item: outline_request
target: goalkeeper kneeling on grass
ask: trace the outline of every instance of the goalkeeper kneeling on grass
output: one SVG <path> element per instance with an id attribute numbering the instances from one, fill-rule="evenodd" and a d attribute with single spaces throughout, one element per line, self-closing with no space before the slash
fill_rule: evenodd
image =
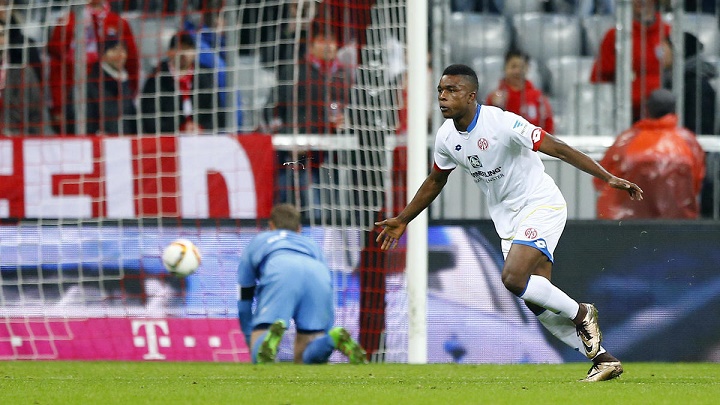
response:
<path id="1" fill-rule="evenodd" d="M 343 327 L 333 327 L 334 317 L 333 290 L 331 274 L 320 248 L 310 239 L 300 234 L 300 214 L 294 206 L 289 204 L 280 204 L 273 207 L 270 218 L 270 230 L 258 234 L 245 248 L 238 267 L 238 314 L 241 327 L 247 343 L 251 349 L 252 363 L 271 363 L 275 361 L 280 342 L 291 318 L 295 321 L 297 332 L 294 347 L 294 362 L 309 364 L 326 363 L 334 350 L 338 350 L 347 356 L 351 364 L 362 364 L 367 362 L 366 353 Z M 251 307 L 253 298 L 258 299 L 254 314 Z"/>

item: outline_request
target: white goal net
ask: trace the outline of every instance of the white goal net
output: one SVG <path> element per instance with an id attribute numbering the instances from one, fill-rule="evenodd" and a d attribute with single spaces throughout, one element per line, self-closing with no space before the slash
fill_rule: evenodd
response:
<path id="1" fill-rule="evenodd" d="M 492 2 L 429 1 L 432 83 L 407 83 L 407 9 L 414 5 L 403 0 L 0 0 L 0 293 L 0 360 L 33 359 L 249 361 L 249 354 L 237 320 L 236 266 L 249 240 L 264 228 L 273 203 L 291 202 L 301 210 L 305 234 L 320 244 L 334 274 L 336 321 L 359 339 L 373 361 L 408 362 L 408 306 L 404 240 L 393 252 L 380 251 L 373 222 L 396 213 L 406 204 L 407 86 L 434 86 L 446 63 L 468 63 L 479 73 L 482 102 L 502 76 L 505 51 L 518 45 L 532 57 L 527 76 L 547 92 L 555 117 L 556 134 L 598 159 L 620 129 L 619 112 L 630 113 L 630 101 L 617 95 L 631 83 L 590 83 L 589 76 L 604 31 L 616 24 L 615 16 L 538 9 L 536 0 L 506 2 L 504 13 L 487 10 L 457 11 L 461 4 L 488 7 Z M 428 239 L 427 348 L 429 362 L 557 362 L 567 358 L 547 341 L 531 314 L 501 284 L 502 255 L 482 197 L 469 178 L 454 174 L 431 210 L 432 219 L 464 221 L 460 226 L 430 226 Z M 546 169 L 557 181 L 572 208 L 571 218 L 595 219 L 595 192 L 589 176 L 556 161 L 546 161 Z M 663 23 L 693 31 L 705 44 L 707 63 L 717 65 L 720 35 L 716 12 L 683 12 L 663 13 Z M 185 279 L 172 277 L 159 260 L 164 247 L 179 237 L 195 242 L 203 256 L 199 270 Z M 705 193 L 712 219 L 720 217 L 717 138 L 698 136 L 708 154 Z M 281 347 L 281 360 L 291 359 L 292 325 Z M 568 2 L 541 2 L 555 8 Z M 437 128 L 440 120 L 437 110 L 431 128 Z M 629 2 L 615 2 L 629 12 Z"/>
<path id="2" fill-rule="evenodd" d="M 5 33 L 0 155 L 0 311 L 0 359 L 74 359 L 248 361 L 249 354 L 238 325 L 236 303 L 236 266 L 247 242 L 263 228 L 273 202 L 293 202 L 302 210 L 306 233 L 322 246 L 334 273 L 337 322 L 362 339 L 375 359 L 403 361 L 406 329 L 401 254 L 389 257 L 370 244 L 372 223 L 402 201 L 402 171 L 392 168 L 405 157 L 397 141 L 402 125 L 405 33 L 403 1 L 296 0 L 188 1 L 9 1 L 0 10 Z M 183 280 L 167 274 L 159 260 L 163 248 L 178 237 L 192 240 L 203 254 L 200 270 Z M 292 350 L 284 344 L 280 359 L 289 359 Z M 322 52 L 337 51 L 334 60 L 323 60 Z"/>

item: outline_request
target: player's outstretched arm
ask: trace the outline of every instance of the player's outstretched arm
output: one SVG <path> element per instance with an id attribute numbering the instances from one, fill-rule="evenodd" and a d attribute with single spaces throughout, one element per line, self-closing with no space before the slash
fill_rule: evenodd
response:
<path id="1" fill-rule="evenodd" d="M 383 229 L 376 239 L 378 243 L 382 242 L 381 249 L 386 250 L 395 247 L 400 237 L 404 234 L 407 224 L 411 221 L 432 203 L 439 194 L 447 182 L 450 171 L 444 171 L 433 168 L 431 172 L 416 193 L 412 200 L 398 216 L 374 223 L 375 225 L 383 227 Z"/>
<path id="2" fill-rule="evenodd" d="M 643 200 L 643 192 L 641 188 L 635 184 L 629 181 L 619 177 L 613 176 L 607 183 L 612 187 L 617 189 L 624 190 L 628 191 L 632 200 Z"/>
<path id="3" fill-rule="evenodd" d="M 562 160 L 576 167 L 581 170 L 594 176 L 604 181 L 614 188 L 627 191 L 633 200 L 642 200 L 643 191 L 639 186 L 627 180 L 615 176 L 610 173 L 597 162 L 585 154 L 562 141 L 550 134 L 546 134 L 540 146 L 539 151 Z"/>

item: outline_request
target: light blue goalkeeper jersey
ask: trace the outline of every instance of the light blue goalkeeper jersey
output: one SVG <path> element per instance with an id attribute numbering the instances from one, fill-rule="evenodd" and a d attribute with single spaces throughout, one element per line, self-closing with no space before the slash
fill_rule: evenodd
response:
<path id="1" fill-rule="evenodd" d="M 327 331 L 332 327 L 334 319 L 333 290 L 331 273 L 318 246 L 310 239 L 295 232 L 284 230 L 261 232 L 247 246 L 241 258 L 238 271 L 238 280 L 239 290 L 256 285 L 255 296 L 257 307 L 252 316 L 251 326 L 253 329 L 261 325 L 268 325 L 282 318 L 289 326 L 290 319 L 294 319 L 298 331 L 307 332 Z M 250 314 L 241 314 L 241 325 L 244 317 Z M 246 305 L 245 312 L 250 309 Z M 249 319 L 245 318 L 246 325 Z"/>
<path id="2" fill-rule="evenodd" d="M 238 268 L 238 284 L 243 287 L 255 286 L 257 280 L 261 279 L 264 265 L 268 258 L 272 255 L 288 253 L 293 254 L 300 253 L 325 264 L 324 256 L 320 248 L 310 239 L 295 232 L 284 230 L 275 230 L 262 232 L 252 239 L 242 254 Z"/>

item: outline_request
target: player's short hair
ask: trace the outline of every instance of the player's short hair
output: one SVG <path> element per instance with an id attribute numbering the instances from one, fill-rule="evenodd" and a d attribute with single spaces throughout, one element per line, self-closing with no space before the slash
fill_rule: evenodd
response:
<path id="1" fill-rule="evenodd" d="M 311 25 L 311 40 L 317 39 L 321 38 L 327 40 L 333 40 L 338 42 L 338 38 L 336 32 L 332 28 L 327 26 L 326 24 L 316 22 Z"/>
<path id="2" fill-rule="evenodd" d="M 466 65 L 462 64 L 452 64 L 445 68 L 442 74 L 443 76 L 447 75 L 454 76 L 465 76 L 468 80 L 472 86 L 472 91 L 477 91 L 479 87 L 479 81 L 476 72 L 470 67 Z"/>
<path id="3" fill-rule="evenodd" d="M 282 229 L 294 231 L 298 230 L 300 226 L 300 214 L 293 204 L 284 203 L 282 204 L 278 204 L 273 207 L 270 214 L 270 218 L 276 229 Z"/>
<path id="4" fill-rule="evenodd" d="M 647 110 L 649 118 L 658 118 L 671 113 L 675 113 L 676 103 L 676 99 L 673 93 L 666 89 L 661 88 L 652 92 L 649 96 L 647 102 Z"/>
<path id="5" fill-rule="evenodd" d="M 169 44 L 169 49 L 174 49 L 181 45 L 185 46 L 189 48 L 195 48 L 196 44 L 192 34 L 187 31 L 179 31 L 171 37 Z"/>
<path id="6" fill-rule="evenodd" d="M 504 60 L 504 63 L 507 64 L 510 59 L 514 57 L 518 57 L 523 59 L 525 63 L 529 62 L 530 58 L 529 54 L 519 49 L 515 48 L 512 48 L 506 52 Z"/>

